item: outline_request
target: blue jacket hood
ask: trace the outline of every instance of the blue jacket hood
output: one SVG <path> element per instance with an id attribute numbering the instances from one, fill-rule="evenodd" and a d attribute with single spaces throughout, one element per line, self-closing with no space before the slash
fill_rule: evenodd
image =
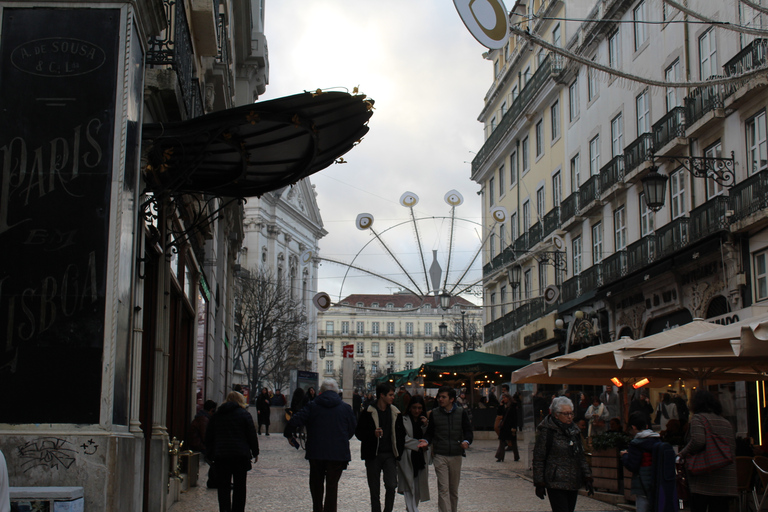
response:
<path id="1" fill-rule="evenodd" d="M 337 406 L 343 402 L 341 397 L 336 391 L 328 390 L 316 396 L 314 402 L 319 405 L 328 408 L 332 408 Z"/>

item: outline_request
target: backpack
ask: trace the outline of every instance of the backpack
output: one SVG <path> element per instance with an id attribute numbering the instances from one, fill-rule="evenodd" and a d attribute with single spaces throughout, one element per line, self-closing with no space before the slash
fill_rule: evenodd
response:
<path id="1" fill-rule="evenodd" d="M 677 493 L 675 464 L 676 454 L 671 444 L 664 442 L 655 444 L 652 454 L 653 479 L 655 487 L 652 503 L 652 509 L 656 512 L 677 512 L 679 509 L 679 505 Z"/>

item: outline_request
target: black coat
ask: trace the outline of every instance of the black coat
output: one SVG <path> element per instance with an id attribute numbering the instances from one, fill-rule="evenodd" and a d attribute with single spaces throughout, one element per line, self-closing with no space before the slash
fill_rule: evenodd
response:
<path id="1" fill-rule="evenodd" d="M 361 442 L 361 459 L 366 460 L 375 459 L 378 453 L 380 442 L 387 442 L 394 443 L 393 450 L 395 457 L 399 460 L 404 451 L 405 443 L 405 428 L 403 424 L 403 417 L 399 410 L 394 406 L 390 406 L 392 415 L 394 419 L 394 429 L 392 427 L 393 439 L 387 440 L 375 437 L 375 430 L 378 425 L 378 410 L 376 405 L 370 405 L 360 413 L 355 435 Z"/>
<path id="2" fill-rule="evenodd" d="M 237 463 L 247 464 L 250 469 L 250 459 L 258 456 L 259 452 L 258 438 L 251 414 L 234 402 L 225 402 L 218 409 L 211 419 L 206 432 L 206 440 L 207 456 L 216 462 Z"/>
<path id="3" fill-rule="evenodd" d="M 355 432 L 356 420 L 351 407 L 343 401 L 336 392 L 328 390 L 322 393 L 291 417 L 284 436 L 288 437 L 298 427 L 305 426 L 307 431 L 306 459 L 345 461 L 351 460 L 349 441 Z"/>

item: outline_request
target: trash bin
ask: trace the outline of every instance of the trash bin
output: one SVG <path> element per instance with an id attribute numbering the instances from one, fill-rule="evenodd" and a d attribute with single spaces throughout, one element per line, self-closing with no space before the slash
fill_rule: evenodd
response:
<path id="1" fill-rule="evenodd" d="M 180 472 L 186 474 L 187 474 L 188 486 L 193 487 L 197 486 L 197 483 L 199 471 L 200 452 L 187 451 L 180 454 Z"/>
<path id="2" fill-rule="evenodd" d="M 14 512 L 46 511 L 51 512 L 84 512 L 84 492 L 82 487 L 10 487 L 11 509 Z"/>

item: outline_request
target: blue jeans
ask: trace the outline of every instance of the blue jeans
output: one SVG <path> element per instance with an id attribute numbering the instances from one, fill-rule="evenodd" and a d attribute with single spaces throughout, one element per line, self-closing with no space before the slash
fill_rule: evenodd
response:
<path id="1" fill-rule="evenodd" d="M 383 512 L 392 512 L 394 506 L 395 496 L 397 485 L 397 463 L 393 453 L 380 453 L 373 459 L 369 459 L 365 460 L 367 478 L 370 494 L 372 512 L 382 512 L 380 500 L 380 475 L 383 471 L 383 477 L 385 489 L 385 503 Z"/>

